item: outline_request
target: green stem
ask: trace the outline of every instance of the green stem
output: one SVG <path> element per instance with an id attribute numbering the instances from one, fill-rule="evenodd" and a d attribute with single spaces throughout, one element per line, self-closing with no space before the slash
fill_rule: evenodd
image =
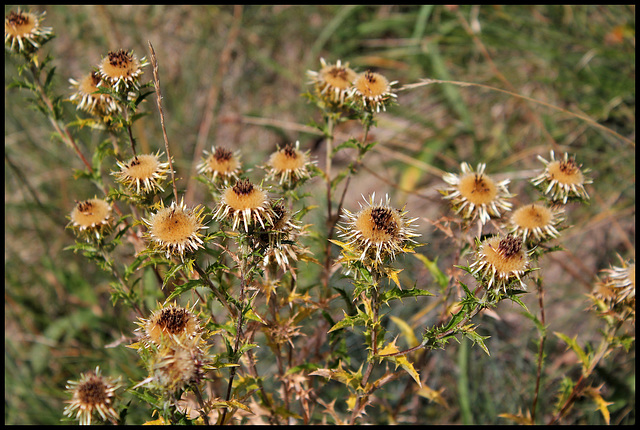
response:
<path id="1" fill-rule="evenodd" d="M 472 416 L 470 403 L 468 370 L 469 358 L 469 344 L 466 338 L 463 338 L 460 343 L 458 354 L 458 391 L 459 403 L 462 419 L 462 424 L 468 425 L 472 423 Z"/>
<path id="2" fill-rule="evenodd" d="M 240 293 L 237 307 L 238 309 L 238 314 L 236 328 L 236 333 L 232 356 L 233 364 L 237 364 L 241 357 L 237 355 L 239 350 L 242 337 L 242 328 L 244 321 L 244 308 L 245 292 L 247 284 L 250 282 L 250 277 L 247 269 L 249 262 L 249 248 L 245 238 L 240 240 L 240 246 L 242 250 L 240 262 L 240 280 L 241 278 Z M 225 398 L 227 402 L 231 399 L 232 387 L 237 367 L 232 367 L 230 371 L 229 381 Z M 228 409 L 229 408 L 225 408 L 221 420 L 221 424 L 224 425 Z"/>
<path id="3" fill-rule="evenodd" d="M 541 335 L 538 353 L 538 359 L 536 375 L 536 382 L 533 400 L 531 410 L 531 415 L 533 423 L 535 422 L 536 411 L 537 403 L 539 396 L 540 385 L 542 373 L 543 359 L 544 346 L 546 338 L 546 333 L 543 331 Z M 545 324 L 545 315 L 543 299 L 544 294 L 542 280 L 538 277 L 536 280 L 538 294 L 538 298 L 541 315 L 541 323 L 544 331 Z"/>
<path id="4" fill-rule="evenodd" d="M 367 391 L 367 384 L 372 373 L 375 363 L 374 361 L 378 354 L 378 350 L 377 346 L 378 342 L 379 310 L 379 303 L 377 289 L 380 274 L 374 273 L 374 285 L 371 289 L 371 304 L 373 315 L 372 314 L 371 331 L 371 353 L 367 359 L 368 362 L 361 382 L 362 394 L 358 395 L 352 413 L 350 420 L 350 425 L 354 425 L 360 410 L 363 406 L 363 400 L 367 398 L 371 391 Z"/>

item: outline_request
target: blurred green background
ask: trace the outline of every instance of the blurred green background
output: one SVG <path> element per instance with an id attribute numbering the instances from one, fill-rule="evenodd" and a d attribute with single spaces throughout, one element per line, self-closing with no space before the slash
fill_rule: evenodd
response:
<path id="1" fill-rule="evenodd" d="M 561 331 L 585 344 L 598 342 L 600 321 L 586 310 L 585 298 L 598 271 L 635 256 L 635 142 L 635 105 L 635 6 L 627 6 L 199 6 L 33 6 L 33 10 L 46 11 L 45 26 L 52 26 L 57 37 L 43 49 L 54 57 L 56 88 L 66 98 L 72 93 L 67 80 L 88 73 L 110 49 L 132 49 L 139 57 L 148 56 L 147 41 L 152 42 L 158 58 L 167 130 L 182 189 L 188 188 L 187 203 L 208 202 L 205 188 L 191 179 L 194 154 L 215 144 L 242 150 L 244 166 L 260 165 L 277 146 L 298 140 L 323 164 L 323 141 L 306 125 L 321 118 L 300 94 L 308 89 L 306 70 L 320 70 L 320 60 L 349 62 L 358 71 L 373 69 L 404 86 L 426 78 L 470 82 L 500 88 L 586 117 L 620 135 L 622 139 L 568 113 L 487 88 L 436 84 L 398 92 L 398 105 L 381 114 L 371 138 L 380 142 L 351 186 L 344 205 L 353 210 L 363 194 L 389 192 L 395 205 L 406 205 L 412 216 L 420 216 L 421 251 L 447 272 L 456 257 L 448 238 L 429 223 L 450 212 L 436 191 L 444 171 L 458 172 L 460 162 L 487 163 L 487 172 L 511 178 L 510 190 L 523 205 L 537 198 L 525 179 L 542 166 L 535 155 L 547 158 L 550 149 L 573 154 L 591 173 L 590 206 L 570 206 L 567 217 L 571 226 L 563 235 L 564 250 L 542 261 L 547 288 L 545 299 L 549 332 Z M 109 302 L 109 275 L 64 248 L 74 243 L 74 236 L 64 228 L 75 201 L 100 193 L 93 185 L 73 180 L 73 170 L 84 167 L 70 149 L 54 138 L 48 119 L 29 107 L 25 91 L 5 90 L 5 424 L 55 424 L 61 422 L 65 383 L 99 364 L 106 374 L 139 380 L 144 377 L 134 352 L 120 346 L 105 347 L 133 334 L 132 313 Z M 410 422 L 425 424 L 470 423 L 480 424 L 509 423 L 496 415 L 529 408 L 535 380 L 536 330 L 515 305 L 504 303 L 496 310 L 498 318 L 485 315 L 477 319 L 492 356 L 464 342 L 431 354 L 419 370 L 433 389 L 443 389 L 448 409 L 416 396 L 402 414 Z M 596 375 L 605 383 L 604 399 L 611 401 L 612 423 L 635 422 L 635 352 L 609 356 Z M 580 372 L 565 344 L 550 335 L 539 410 L 542 417 L 551 413 L 560 377 Z M 143 107 L 151 113 L 137 123 L 134 131 L 143 150 L 164 149 L 154 96 Z M 428 297 L 391 312 L 410 321 L 417 334 L 437 317 L 419 312 L 430 303 Z M 604 422 L 592 403 L 579 401 L 565 423 L 595 424 Z M 421 279 L 423 288 L 438 291 L 428 273 L 414 260 L 405 259 L 404 280 Z M 83 152 L 88 155 L 100 140 L 86 128 L 76 133 Z M 358 126 L 347 122 L 336 130 L 338 140 L 362 133 Z M 5 87 L 16 75 L 16 60 L 5 52 Z M 129 423 L 148 421 L 147 411 L 131 408 Z M 317 180 L 307 186 L 321 203 L 324 184 Z M 535 293 L 523 298 L 533 313 L 538 309 Z M 404 383 L 379 396 L 397 399 Z M 70 119 L 83 114 L 65 102 Z M 335 161 L 338 169 L 349 161 L 339 156 Z M 307 222 L 321 222 L 322 209 Z M 148 67 L 142 81 L 152 78 Z M 5 15 L 17 7 L 5 6 Z"/>

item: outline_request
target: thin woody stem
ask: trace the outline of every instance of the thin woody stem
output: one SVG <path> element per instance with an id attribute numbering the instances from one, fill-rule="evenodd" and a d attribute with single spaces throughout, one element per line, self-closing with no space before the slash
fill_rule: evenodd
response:
<path id="1" fill-rule="evenodd" d="M 175 180 L 175 173 L 173 168 L 172 159 L 170 151 L 168 139 L 165 126 L 164 117 L 162 106 L 162 96 L 160 87 L 160 83 L 158 75 L 158 65 L 154 49 L 150 41 L 148 41 L 150 52 L 150 57 L 152 66 L 154 85 L 156 92 L 156 98 L 158 107 L 165 146 L 166 151 L 172 178 L 172 182 L 174 197 L 174 199 L 177 203 L 178 195 Z"/>

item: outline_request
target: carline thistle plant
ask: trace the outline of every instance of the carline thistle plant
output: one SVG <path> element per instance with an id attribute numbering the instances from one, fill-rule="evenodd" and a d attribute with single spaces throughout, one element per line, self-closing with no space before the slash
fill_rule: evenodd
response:
<path id="1" fill-rule="evenodd" d="M 429 375 L 420 373 L 413 363 L 424 363 L 427 351 L 445 346 L 448 340 L 462 334 L 488 351 L 471 318 L 506 297 L 518 303 L 517 295 L 526 293 L 529 273 L 538 270 L 536 248 L 552 251 L 544 242 L 561 239 L 569 201 L 588 201 L 586 172 L 572 157 L 542 159 L 546 169 L 528 182 L 540 191 L 544 201 L 522 205 L 513 210 L 515 195 L 508 192 L 510 182 L 485 173 L 486 164 L 460 163 L 460 173 L 445 173 L 446 188 L 440 190 L 451 209 L 465 222 L 460 242 L 472 243 L 467 227 L 472 220 L 498 232 L 474 238 L 476 247 L 467 270 L 477 283 L 474 293 L 462 284 L 466 297 L 454 297 L 453 278 L 444 274 L 437 262 L 417 253 L 417 219 L 404 208 L 392 207 L 390 196 L 363 195 L 358 210 L 347 210 L 358 169 L 376 143 L 375 120 L 397 104 L 396 82 L 373 70 L 355 71 L 347 61 L 328 62 L 320 58 L 320 71 L 307 71 L 313 100 L 325 123 L 317 127 L 327 145 L 326 163 L 320 168 L 297 138 L 277 147 L 257 169 L 242 167 L 239 150 L 211 144 L 197 162 L 197 179 L 209 188 L 203 201 L 188 205 L 178 198 L 170 140 L 165 131 L 156 54 L 149 44 L 166 151 L 146 148 L 138 154 L 132 123 L 142 116 L 137 103 L 143 99 L 145 57 L 139 59 L 131 49 L 111 50 L 90 72 L 70 80 L 73 92 L 65 101 L 75 104 L 75 115 L 91 115 L 92 119 L 79 119 L 73 127 L 104 121 L 89 131 L 106 135 L 78 178 L 90 179 L 105 196 L 76 202 L 69 215 L 68 227 L 78 235 L 73 249 L 96 261 L 114 277 L 112 301 L 125 303 L 138 317 L 130 326 L 134 338 L 126 345 L 140 360 L 142 370 L 123 395 L 136 397 L 137 403 L 119 401 L 120 379 L 103 376 L 99 366 L 67 384 L 68 403 L 61 414 L 86 425 L 98 421 L 121 424 L 134 413 L 145 416 L 149 424 L 313 423 L 317 418 L 347 424 L 395 418 L 406 405 L 405 398 L 417 394 L 438 398 Z M 396 316 L 391 317 L 410 347 L 402 352 L 385 319 L 397 300 L 433 295 L 420 285 L 432 280 L 412 279 L 416 272 L 402 274 L 415 285 L 402 289 L 398 266 L 405 254 L 414 256 L 433 274 L 442 289 L 443 318 L 432 327 L 423 327 L 422 341 L 413 334 L 414 327 Z M 602 271 L 602 280 L 592 295 L 601 315 L 617 323 L 635 317 L 635 262 L 621 259 L 621 265 Z M 10 12 L 5 21 L 6 51 L 35 63 L 38 50 L 53 37 L 52 29 L 42 26 L 44 13 Z M 302 218 L 322 204 L 303 189 L 322 171 L 327 186 L 325 223 L 303 224 Z M 406 388 L 399 402 L 371 411 L 390 397 L 375 394 L 397 381 L 398 368 L 408 373 L 420 392 Z M 341 143 L 334 127 L 341 121 L 358 121 L 363 135 Z M 347 167 L 330 161 L 342 148 L 356 148 L 359 154 Z M 323 377 L 345 385 L 315 384 L 314 377 Z M 354 337 L 364 334 L 359 351 L 351 349 Z M 74 129 L 57 129 L 72 144 Z M 534 279 L 542 307 L 542 277 Z M 325 260 L 311 248 L 320 241 Z M 265 373 L 260 360 L 271 360 L 273 365 Z M 165 192 L 169 174 L 174 196 Z M 336 265 L 342 265 L 342 278 L 334 277 Z M 344 289 L 338 284 L 345 279 L 353 285 Z M 249 178 L 261 169 L 265 176 Z M 546 352 L 540 341 L 540 361 Z M 337 259 L 332 244 L 341 248 Z"/>

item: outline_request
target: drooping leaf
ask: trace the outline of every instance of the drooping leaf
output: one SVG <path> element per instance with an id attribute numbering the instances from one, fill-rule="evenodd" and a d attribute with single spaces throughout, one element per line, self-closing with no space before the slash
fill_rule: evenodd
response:
<path id="1" fill-rule="evenodd" d="M 379 357 L 380 361 L 385 360 L 391 361 L 396 364 L 396 370 L 399 365 L 409 374 L 420 387 L 422 386 L 418 372 L 415 369 L 412 363 L 408 361 L 407 357 L 404 355 L 400 355 L 398 356 L 393 356 Z M 386 355 L 395 353 L 400 351 L 395 344 L 397 339 L 397 338 L 390 343 L 385 346 L 378 351 L 378 355 Z"/>

